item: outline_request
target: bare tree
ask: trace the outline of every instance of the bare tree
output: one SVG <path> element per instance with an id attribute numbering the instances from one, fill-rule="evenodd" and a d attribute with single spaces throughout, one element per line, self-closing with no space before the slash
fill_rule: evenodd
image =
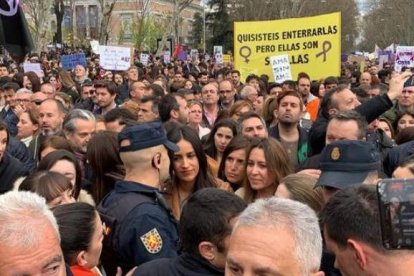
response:
<path id="1" fill-rule="evenodd" d="M 32 24 L 29 23 L 29 28 L 31 29 L 35 46 L 35 51 L 38 52 L 45 50 L 48 43 L 51 39 L 51 33 L 49 30 L 49 24 L 51 15 L 50 8 L 52 5 L 52 0 L 26 0 L 25 4 L 27 7 L 27 13 L 30 15 Z"/>
<path id="2" fill-rule="evenodd" d="M 63 39 L 62 38 L 62 24 L 65 11 L 65 5 L 64 0 L 53 0 L 53 10 L 56 17 L 56 42 L 58 43 L 62 43 Z"/>
<path id="3" fill-rule="evenodd" d="M 112 12 L 114 8 L 116 1 L 117 0 L 98 0 L 101 11 L 102 17 L 100 26 L 99 31 L 99 43 L 103 45 L 107 44 L 109 37 L 109 29 Z"/>
<path id="4" fill-rule="evenodd" d="M 355 0 L 349 0 L 345 1 L 341 0 L 329 0 L 329 4 L 327 0 L 304 0 L 302 4 L 301 11 L 299 16 L 312 16 L 316 15 L 336 12 L 341 11 L 341 44 L 342 52 L 349 52 L 354 51 L 356 46 L 355 42 L 358 36 L 358 24 L 359 12 Z"/>
<path id="5" fill-rule="evenodd" d="M 372 8 L 369 13 L 364 16 L 363 23 L 363 40 L 360 46 L 363 50 L 372 51 L 375 45 L 376 44 L 382 48 L 394 43 L 405 45 L 414 45 L 414 34 L 412 31 L 414 28 L 414 2 L 410 0 L 372 0 Z"/>
<path id="6" fill-rule="evenodd" d="M 161 55 L 162 52 L 166 44 L 169 34 L 170 36 L 173 32 L 175 37 L 175 42 L 178 43 L 179 41 L 179 25 L 181 17 L 180 16 L 182 11 L 190 5 L 193 1 L 194 0 L 172 0 L 173 6 L 173 10 L 169 21 L 167 25 L 168 25 L 168 29 L 163 36 L 160 44 L 156 54 L 157 56 Z"/>

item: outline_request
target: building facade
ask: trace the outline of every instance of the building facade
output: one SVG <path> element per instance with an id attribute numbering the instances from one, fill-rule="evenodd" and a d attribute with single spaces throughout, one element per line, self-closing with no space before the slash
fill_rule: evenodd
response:
<path id="1" fill-rule="evenodd" d="M 108 45 L 130 45 L 134 44 L 134 34 L 136 34 L 137 22 L 141 15 L 143 9 L 142 4 L 148 1 L 149 6 L 148 11 L 148 17 L 153 25 L 166 28 L 166 23 L 174 7 L 173 1 L 169 0 L 104 0 L 108 3 L 115 1 L 115 5 L 111 15 L 108 36 Z M 103 16 L 99 0 L 72 0 L 72 5 L 68 5 L 66 8 L 62 26 L 63 32 L 63 39 L 66 41 L 73 39 L 75 44 L 93 39 L 98 39 L 101 20 Z M 194 0 L 181 14 L 179 26 L 179 39 L 181 43 L 189 43 L 191 36 L 191 31 L 194 14 L 203 12 L 203 7 L 200 0 Z"/>

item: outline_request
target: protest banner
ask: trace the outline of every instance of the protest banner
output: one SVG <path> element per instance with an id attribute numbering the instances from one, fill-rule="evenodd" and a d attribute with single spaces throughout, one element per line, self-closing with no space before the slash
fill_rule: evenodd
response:
<path id="1" fill-rule="evenodd" d="M 41 67 L 40 63 L 33 63 L 25 62 L 23 65 L 23 69 L 25 73 L 28 72 L 32 71 L 33 72 L 39 77 L 43 77 L 44 74 L 41 68 Z"/>
<path id="2" fill-rule="evenodd" d="M 149 54 L 143 53 L 141 53 L 140 56 L 140 60 L 143 65 L 146 66 L 148 65 L 149 57 L 150 57 Z"/>
<path id="3" fill-rule="evenodd" d="M 403 66 L 404 67 L 410 67 L 408 68 L 414 67 L 414 46 L 397 46 L 396 50 L 395 65 L 394 67 L 396 72 L 401 72 Z"/>
<path id="4" fill-rule="evenodd" d="M 282 55 L 274 56 L 270 57 L 272 70 L 273 71 L 274 81 L 277 83 L 281 83 L 285 81 L 286 80 L 292 80 L 291 68 L 289 58 L 290 57 L 286 54 Z"/>
<path id="5" fill-rule="evenodd" d="M 130 67 L 132 59 L 132 48 L 127 47 L 107 46 L 99 46 L 100 60 L 101 67 L 107 70 L 119 70 L 121 71 L 126 70 Z"/>
<path id="6" fill-rule="evenodd" d="M 60 59 L 62 66 L 63 69 L 68 70 L 74 69 L 76 65 L 84 65 L 82 66 L 86 67 L 86 58 L 84 53 L 77 53 L 79 54 L 63 55 L 60 58 Z"/>
<path id="7" fill-rule="evenodd" d="M 296 78 L 297 74 L 301 72 L 305 72 L 309 74 L 312 79 L 318 79 L 329 76 L 340 76 L 341 48 L 341 15 L 339 12 L 319 16 L 268 21 L 234 22 L 234 56 L 235 68 L 240 71 L 242 80 L 252 73 L 260 75 L 263 74 L 272 75 L 272 67 L 270 66 L 270 57 L 283 54 L 288 54 L 293 78 Z"/>

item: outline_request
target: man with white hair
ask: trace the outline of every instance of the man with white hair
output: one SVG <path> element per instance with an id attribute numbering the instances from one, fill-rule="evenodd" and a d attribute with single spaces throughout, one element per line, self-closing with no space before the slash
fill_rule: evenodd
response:
<path id="1" fill-rule="evenodd" d="M 26 88 L 21 88 L 16 91 L 15 98 L 17 105 L 21 106 L 23 111 L 29 110 L 31 105 L 31 97 L 33 94 L 34 93 L 30 90 Z"/>
<path id="2" fill-rule="evenodd" d="M 60 245 L 60 237 L 57 224 L 52 212 L 48 208 L 44 199 L 34 193 L 26 192 L 10 192 L 0 196 L 0 245 L 0 275 L 66 275 L 64 259 Z"/>
<path id="3" fill-rule="evenodd" d="M 258 96 L 258 93 L 254 86 L 246 85 L 241 90 L 239 94 L 241 99 L 243 100 L 247 100 L 252 104 L 255 102 Z"/>
<path id="4" fill-rule="evenodd" d="M 85 154 L 87 150 L 87 145 L 89 141 L 95 133 L 96 125 L 96 121 L 95 117 L 91 111 L 80 109 L 74 109 L 69 113 L 67 115 L 63 123 L 63 131 L 64 135 L 68 140 L 72 142 L 76 152 L 83 154 Z"/>
<path id="5" fill-rule="evenodd" d="M 319 270 L 322 253 L 322 239 L 317 217 L 310 207 L 295 201 L 275 197 L 267 199 L 261 199 L 248 206 L 242 213 L 235 225 L 230 240 L 230 246 L 228 251 L 225 276 L 235 275 L 307 275 L 320 276 L 325 275 Z"/>

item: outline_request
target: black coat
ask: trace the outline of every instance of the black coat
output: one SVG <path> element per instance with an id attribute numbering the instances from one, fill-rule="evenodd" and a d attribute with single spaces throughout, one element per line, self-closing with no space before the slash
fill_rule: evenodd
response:
<path id="1" fill-rule="evenodd" d="M 414 141 L 410 141 L 395 147 L 390 150 L 383 163 L 384 171 L 384 172 L 387 176 L 391 177 L 394 170 L 401 164 L 414 156 Z"/>
<path id="2" fill-rule="evenodd" d="M 29 175 L 28 174 L 28 172 L 20 161 L 13 157 L 7 154 L 5 154 L 1 162 L 0 163 L 0 194 L 6 193 L 7 192 L 13 189 L 13 185 L 16 180 L 20 177 Z"/>
<path id="3" fill-rule="evenodd" d="M 36 166 L 35 159 L 33 155 L 33 153 L 30 149 L 26 147 L 26 145 L 16 138 L 14 137 L 9 137 L 9 141 L 8 143 L 7 150 L 8 154 L 18 160 L 22 163 L 22 165 L 26 171 L 31 171 L 36 168 L 34 167 Z"/>
<path id="4" fill-rule="evenodd" d="M 188 253 L 184 253 L 177 257 L 169 259 L 165 258 L 160 259 L 149 262 L 142 265 L 138 267 L 134 273 L 134 276 L 163 276 L 167 275 L 172 276 L 220 276 L 224 275 L 224 270 L 219 268 L 215 267 L 207 261 L 198 256 L 194 256 Z"/>

